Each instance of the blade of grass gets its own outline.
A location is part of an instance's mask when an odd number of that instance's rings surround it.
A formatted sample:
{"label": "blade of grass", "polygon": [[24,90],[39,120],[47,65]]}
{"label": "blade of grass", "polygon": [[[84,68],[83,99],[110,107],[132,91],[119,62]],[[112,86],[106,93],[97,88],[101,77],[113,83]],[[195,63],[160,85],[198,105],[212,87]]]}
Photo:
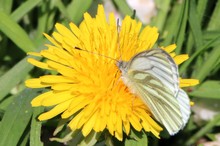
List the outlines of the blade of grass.
{"label": "blade of grass", "polygon": [[99,133],[98,133],[94,131],[92,131],[89,135],[80,142],[81,143],[77,145],[80,146],[84,146],[95,145],[101,135],[100,131]]}
{"label": "blade of grass", "polygon": [[10,104],[14,99],[14,95],[10,96],[6,98],[3,100],[1,100],[0,105],[0,109],[5,110],[7,110],[5,109],[9,106],[7,105],[11,105]]}
{"label": "blade of grass", "polygon": [[203,33],[203,37],[204,43],[206,43],[212,40],[215,40],[217,38],[219,38],[219,39],[218,39],[213,43],[212,44],[210,47],[213,47],[220,46],[220,40],[219,36],[220,38],[220,31],[216,30],[217,31],[204,31]]}
{"label": "blade of grass", "polygon": [[49,5],[48,7],[48,4],[43,4],[45,5],[40,5],[39,9],[38,10],[38,15],[41,16],[36,19],[38,19],[37,23],[38,21],[37,27],[37,31],[35,36],[36,40],[41,40],[43,35],[42,36],[43,32],[47,32],[49,29],[53,27],[53,25],[47,26],[49,24],[54,24],[50,22],[49,21],[48,16],[49,18],[49,12],[51,16],[52,15],[53,15],[54,12],[50,12],[48,9]]}
{"label": "blade of grass", "polygon": [[[220,46],[215,46],[217,47],[214,47],[209,55],[208,54],[207,60],[204,61],[204,63],[201,68],[199,68],[197,72],[194,75],[193,73],[193,77],[195,77],[201,81],[203,81],[209,74],[214,68],[213,68],[216,62],[219,60],[220,56]],[[220,0],[218,0],[217,4],[216,5],[210,21],[208,26],[207,30],[219,30],[220,24],[217,20],[217,18],[220,18]]]}
{"label": "blade of grass", "polygon": [[176,53],[179,54],[180,54],[183,42],[184,42],[185,38],[185,34],[186,28],[188,17],[189,4],[189,0],[185,0],[183,5],[182,8],[180,15],[180,20],[179,20],[177,32],[176,31],[177,36],[175,40],[176,44],[177,44],[177,48],[175,50]]}
{"label": "blade of grass", "polygon": [[186,141],[186,145],[188,145],[188,146],[193,144],[201,137],[206,134],[219,122],[220,122],[220,115],[215,116],[208,124],[207,124],[203,127],[196,133],[190,137],[190,139]]}
{"label": "blade of grass", "polygon": [[36,118],[39,114],[43,112],[43,108],[42,107],[38,107],[33,109],[33,114],[31,124],[30,139],[30,146],[43,146],[43,144],[40,139],[41,135],[41,122],[36,119]]}
{"label": "blade of grass", "polygon": [[213,49],[208,58],[204,63],[202,67],[203,68],[201,68],[198,70],[196,75],[193,76],[200,80],[200,82],[204,80],[209,74],[213,69],[214,65],[216,62],[220,57],[220,45],[218,48],[216,47]]}
{"label": "blade of grass", "polygon": [[[28,132],[22,140],[22,142],[19,141],[18,145],[21,146],[27,146],[28,145],[29,137],[30,134]],[[21,139],[20,138],[20,140],[21,140]]]}
{"label": "blade of grass", "polygon": [[202,39],[203,41],[202,36],[202,32],[201,28],[199,15],[196,10],[196,7],[195,0],[190,0],[189,7],[189,22],[193,36],[194,41],[195,39],[195,44],[197,49],[201,49],[201,47],[203,44]]}
{"label": "blade of grass", "polygon": [[[189,4],[189,24],[191,29],[192,35],[194,37],[190,38],[193,39],[195,43],[195,50],[197,50],[201,49],[203,44],[202,33],[201,26],[200,21],[201,23],[201,18],[198,16],[202,14],[198,14],[196,10],[197,8],[196,9],[196,4],[195,0],[191,0]],[[203,60],[201,56],[198,56],[196,61],[192,75],[192,76],[197,72],[198,68],[200,68],[203,64]]]}
{"label": "blade of grass", "polygon": [[13,0],[1,0],[0,3],[0,10],[4,11],[6,14],[10,14],[13,3]]}
{"label": "blade of grass", "polygon": [[133,10],[130,8],[125,0],[114,0],[114,2],[117,6],[123,15],[127,15],[132,16],[133,14]]}
{"label": "blade of grass", "polygon": [[[204,15],[206,8],[208,0],[201,0],[203,1],[198,1],[197,10],[198,19],[199,19],[198,21],[201,26],[202,20],[202,16]],[[191,30],[187,41],[186,52],[187,54],[191,54],[194,43],[192,31]],[[196,10],[191,10],[191,12],[189,12],[189,14],[193,11],[194,11]],[[193,29],[192,27],[191,29]]]}
{"label": "blade of grass", "polygon": [[219,21],[220,15],[220,0],[218,0],[216,5],[214,9],[214,11],[209,22],[207,29],[207,30],[211,31],[209,30],[217,30],[215,29],[219,30],[219,25],[220,25]]}
{"label": "blade of grass", "polygon": [[71,16],[71,20],[75,23],[78,24],[81,20],[83,16],[84,13],[88,10],[91,5],[93,1],[91,0],[75,0],[71,2],[67,7],[67,11],[69,16]]}
{"label": "blade of grass", "polygon": [[183,5],[184,4],[176,2],[172,9],[171,10],[169,17],[168,17],[166,22],[165,25],[165,29],[164,29],[162,38],[165,38],[161,45],[162,46],[166,46],[171,44],[172,43],[177,43],[175,42],[174,41],[174,37],[176,37],[177,33],[177,29],[178,29],[177,27],[179,22],[181,10]]}
{"label": "blade of grass", "polygon": [[5,21],[0,21],[0,30],[16,44],[19,48],[25,52],[30,52],[35,50],[35,46],[34,45],[30,39],[25,31],[13,20],[10,16],[3,12],[0,12],[0,20],[4,20]]}
{"label": "blade of grass", "polygon": [[139,133],[133,130],[131,130],[130,138],[128,140],[128,137],[125,141],[125,145],[128,146],[141,146],[145,145],[143,146],[148,146],[148,139],[147,135],[143,132],[139,132]]}
{"label": "blade of grass", "polygon": [[21,5],[14,11],[12,12],[11,17],[13,20],[18,21],[26,14],[40,3],[42,0],[29,0],[27,1],[26,1]]}
{"label": "blade of grass", "polygon": [[0,145],[3,146],[14,146],[18,143],[20,138],[25,130],[31,118],[32,114],[32,108],[30,104],[32,98],[38,95],[39,90],[27,89],[26,89],[23,91],[15,97],[13,102],[7,108],[1,123],[0,124]]}
{"label": "blade of grass", "polygon": [[194,53],[192,54],[194,55],[190,56],[190,58],[180,66],[180,70],[179,71],[181,75],[189,66],[192,62],[193,60],[194,62],[194,58],[195,60],[197,56],[200,55],[200,54],[208,49],[210,48],[208,47],[210,47],[217,41],[219,41],[220,37],[220,35],[214,39],[210,41],[206,44],[204,46],[202,49],[198,50]]}
{"label": "blade of grass", "polygon": [[203,34],[203,39],[207,41],[208,39],[208,41],[214,39],[218,36],[219,36],[220,32],[220,30],[217,30],[213,31],[204,31]]}
{"label": "blade of grass", "polygon": [[71,17],[70,17],[69,13],[68,13],[66,8],[62,1],[58,0],[56,0],[56,3],[55,4],[57,8],[58,8],[62,15],[64,15],[64,17],[68,19],[70,21],[71,21]]}
{"label": "blade of grass", "polygon": [[29,64],[27,61],[27,57],[23,59],[18,63],[11,69],[2,76],[1,75],[0,81],[1,85],[0,83],[0,100],[1,100],[8,94],[11,89],[23,79],[27,76],[28,72],[33,68],[33,65]]}
{"label": "blade of grass", "polygon": [[156,17],[154,17],[151,23],[152,26],[156,26],[158,28],[159,32],[163,30],[164,26],[164,25],[166,21],[170,6],[171,1],[169,0],[164,1],[160,1],[156,0],[156,5],[158,8],[157,14]]}
{"label": "blade of grass", "polygon": [[207,81],[201,84],[197,89],[192,92],[189,92],[189,95],[194,96],[201,98],[207,98],[220,99],[220,81],[214,81],[208,80],[210,81]]}

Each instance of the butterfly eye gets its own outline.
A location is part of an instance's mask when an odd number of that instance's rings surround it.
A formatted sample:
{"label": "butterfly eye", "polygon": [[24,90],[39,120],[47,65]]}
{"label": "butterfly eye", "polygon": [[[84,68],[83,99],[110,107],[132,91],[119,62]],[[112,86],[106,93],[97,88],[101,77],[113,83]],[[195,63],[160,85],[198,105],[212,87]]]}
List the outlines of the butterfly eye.
{"label": "butterfly eye", "polygon": [[117,67],[120,67],[122,63],[121,61],[117,61],[116,64]]}

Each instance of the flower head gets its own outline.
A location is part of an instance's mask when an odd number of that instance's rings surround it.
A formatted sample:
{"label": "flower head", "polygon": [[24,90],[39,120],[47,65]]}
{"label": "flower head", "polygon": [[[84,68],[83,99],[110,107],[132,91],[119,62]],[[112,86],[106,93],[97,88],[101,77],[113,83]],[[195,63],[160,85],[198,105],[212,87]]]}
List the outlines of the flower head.
{"label": "flower head", "polygon": [[[47,61],[41,62],[29,57],[28,62],[36,66],[44,69],[56,71],[57,75],[46,75],[33,79],[26,80],[26,86],[33,88],[37,88],[50,87],[51,90],[36,97],[31,102],[32,106],[54,106],[51,110],[40,115],[38,120],[47,120],[59,115],[62,119],[71,118],[68,125],[72,130],[81,129],[82,133],[85,137],[93,130],[96,132],[101,132],[106,128],[111,135],[115,136],[119,140],[123,140],[123,131],[128,135],[132,126],[137,131],[143,130],[153,133],[157,138],[162,129],[152,118],[151,112],[141,100],[130,92],[120,79],[121,74],[116,64],[115,59],[129,60],[133,56],[138,53],[145,50],[151,49],[155,43],[158,37],[157,28],[147,26],[141,32],[141,23],[136,21],[127,16],[123,19],[120,29],[117,25],[116,19],[113,13],[109,15],[109,21],[106,20],[103,7],[99,5],[97,14],[94,19],[87,13],[84,14],[84,19],[78,28],[73,22],[69,24],[70,29],[60,24],[55,25],[57,32],[54,32],[51,37],[45,33],[46,38],[53,44],[47,44],[47,49],[43,50],[39,53],[28,53],[31,55],[44,57]],[[171,52],[175,49],[176,45],[171,45],[162,49],[166,51],[172,56],[178,65],[187,59],[187,55],[176,55]],[[180,86],[182,87],[197,84],[197,80],[189,79],[180,79]]]}

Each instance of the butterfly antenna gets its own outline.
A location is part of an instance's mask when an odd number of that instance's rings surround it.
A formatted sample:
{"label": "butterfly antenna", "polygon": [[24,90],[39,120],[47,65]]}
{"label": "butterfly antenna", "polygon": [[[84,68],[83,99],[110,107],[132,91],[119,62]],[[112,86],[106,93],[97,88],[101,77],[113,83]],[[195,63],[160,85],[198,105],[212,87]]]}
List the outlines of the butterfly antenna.
{"label": "butterfly antenna", "polygon": [[134,8],[133,13],[131,17],[133,19],[135,19],[136,15],[136,10]]}
{"label": "butterfly antenna", "polygon": [[118,60],[111,57],[100,54],[94,52],[90,52],[90,51],[79,48],[80,47],[75,47],[75,49],[86,52],[92,54],[104,57],[115,61],[118,62]]}
{"label": "butterfly antenna", "polygon": [[[119,38],[120,28],[119,19],[117,19],[117,50],[118,48],[117,52],[118,51],[120,56],[119,57],[120,59],[116,61],[118,62],[116,63],[119,63],[119,60],[121,61],[122,59],[122,50],[120,48],[120,42]],[[118,80],[114,80],[113,85],[112,83],[111,91],[114,87],[118,86],[118,85],[120,81],[120,77]],[[116,79],[120,70],[118,69],[116,73],[115,72],[115,77]]]}
{"label": "butterfly antenna", "polygon": [[120,28],[119,19],[117,19],[117,44],[119,53],[120,57],[119,55],[120,60],[122,60],[122,50],[120,48],[120,42],[119,38]]}

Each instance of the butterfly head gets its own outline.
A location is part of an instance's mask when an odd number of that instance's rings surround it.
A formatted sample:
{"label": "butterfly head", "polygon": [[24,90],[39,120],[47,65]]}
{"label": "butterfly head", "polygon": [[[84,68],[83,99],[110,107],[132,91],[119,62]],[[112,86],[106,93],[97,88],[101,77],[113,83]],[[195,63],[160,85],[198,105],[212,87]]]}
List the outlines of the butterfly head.
{"label": "butterfly head", "polygon": [[128,63],[124,61],[120,60],[119,61],[118,60],[116,64],[117,66],[120,70],[122,73],[122,74],[127,72],[128,68],[128,64],[127,66]]}

